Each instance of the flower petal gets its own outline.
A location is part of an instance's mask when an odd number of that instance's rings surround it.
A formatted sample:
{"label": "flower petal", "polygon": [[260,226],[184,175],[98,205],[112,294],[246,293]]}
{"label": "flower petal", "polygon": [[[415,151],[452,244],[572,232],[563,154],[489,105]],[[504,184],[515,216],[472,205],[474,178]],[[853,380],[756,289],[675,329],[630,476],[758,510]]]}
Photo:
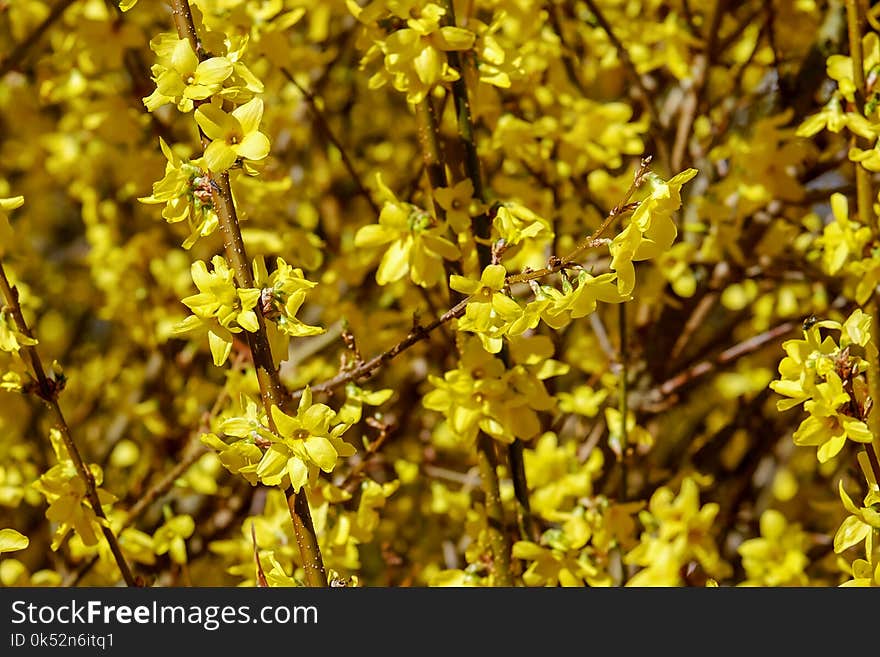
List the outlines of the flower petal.
{"label": "flower petal", "polygon": [[237,158],[237,152],[224,141],[216,140],[210,143],[206,149],[204,157],[207,166],[212,172],[221,173],[230,168],[234,163]]}
{"label": "flower petal", "polygon": [[201,85],[218,85],[228,78],[231,74],[233,69],[232,63],[224,57],[213,57],[198,64],[194,77],[194,82]]}
{"label": "flower petal", "polygon": [[13,529],[0,529],[0,553],[15,551],[24,549],[28,547],[29,543],[28,537]]}
{"label": "flower petal", "polygon": [[240,143],[232,147],[236,154],[240,157],[250,160],[260,160],[266,157],[270,150],[270,143],[268,137],[261,132],[247,132]]}
{"label": "flower petal", "polygon": [[232,115],[237,119],[241,126],[243,133],[247,134],[258,131],[264,108],[263,102],[260,98],[255,98],[250,101],[240,106],[233,110]]}
{"label": "flower petal", "polygon": [[312,461],[320,467],[324,472],[331,472],[335,466],[337,457],[337,453],[328,439],[320,436],[312,436],[305,440],[305,449]]}
{"label": "flower petal", "polygon": [[196,109],[195,114],[195,118],[197,123],[202,130],[209,138],[217,140],[225,140],[228,135],[234,132],[237,127],[237,123],[235,119],[215,105],[209,104],[205,104]]}

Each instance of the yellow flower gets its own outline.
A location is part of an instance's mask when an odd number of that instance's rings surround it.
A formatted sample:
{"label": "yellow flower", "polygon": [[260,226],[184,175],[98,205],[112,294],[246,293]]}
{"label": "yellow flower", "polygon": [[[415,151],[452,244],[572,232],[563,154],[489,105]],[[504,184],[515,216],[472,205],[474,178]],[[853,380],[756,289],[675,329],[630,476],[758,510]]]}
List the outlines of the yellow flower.
{"label": "yellow flower", "polygon": [[834,551],[839,554],[851,547],[865,541],[866,554],[872,554],[874,546],[874,536],[880,529],[880,506],[880,492],[875,487],[869,491],[864,500],[864,506],[860,508],[856,506],[845,490],[841,479],[839,483],[839,494],[844,506],[850,515],[843,522],[836,533],[834,539]]}
{"label": "yellow flower", "polygon": [[434,191],[434,197],[437,202],[446,212],[446,219],[455,233],[463,233],[469,230],[471,223],[471,207],[474,190],[473,185],[470,179],[465,179],[451,187],[439,188]]}
{"label": "yellow flower", "polygon": [[[376,46],[384,56],[384,69],[375,74],[370,80],[370,88],[378,88],[390,81],[397,90],[406,93],[409,103],[419,103],[436,84],[458,80],[458,73],[448,65],[444,51],[471,49],[476,35],[469,30],[452,26],[440,26],[440,20],[447,11],[436,3],[398,2],[389,6],[386,12],[379,2],[363,10],[350,0],[347,5],[355,17],[365,24],[374,25],[376,21],[390,15],[406,20],[407,27],[394,31],[384,39],[376,40]],[[368,53],[365,59],[369,59],[373,53]]]}
{"label": "yellow flower", "polygon": [[822,263],[827,273],[835,276],[851,258],[860,259],[865,246],[872,238],[872,229],[849,219],[847,199],[843,194],[836,193],[831,195],[830,203],[835,221],[826,225],[822,236],[816,240],[816,246],[822,249]]}
{"label": "yellow flower", "polygon": [[446,231],[445,224],[435,223],[430,215],[416,206],[399,201],[391,195],[391,199],[385,202],[379,216],[379,223],[361,227],[355,235],[354,243],[357,248],[373,248],[387,245],[376,274],[376,280],[379,285],[385,285],[399,280],[409,273],[412,281],[423,287],[430,287],[440,282],[445,274],[442,263],[443,259],[452,260],[459,258],[459,248],[443,236]]}
{"label": "yellow flower", "polygon": [[256,288],[238,288],[234,280],[234,272],[223,257],[218,255],[212,258],[213,271],[209,272],[204,261],[195,261],[191,267],[192,278],[200,292],[182,300],[194,313],[174,327],[174,334],[185,334],[200,328],[207,329],[210,347],[214,362],[218,366],[222,365],[228,357],[233,341],[232,334],[243,331],[256,332],[259,328],[259,321],[255,309],[260,299],[261,291]]}
{"label": "yellow flower", "polygon": [[[58,524],[52,542],[52,550],[57,549],[70,530],[74,530],[86,546],[95,546],[98,542],[97,530],[99,521],[86,494],[86,487],[63,442],[59,430],[53,427],[50,431],[50,440],[58,462],[41,476],[33,485],[35,489],[44,495],[49,506],[46,511],[46,518]],[[99,501],[103,505],[113,502],[117,498],[99,487],[103,481],[103,471],[97,464],[87,465],[94,478]]]}
{"label": "yellow flower", "polygon": [[873,437],[867,425],[861,420],[841,414],[838,409],[850,400],[849,394],[844,389],[839,376],[833,372],[829,372],[825,381],[816,386],[813,398],[806,401],[803,408],[811,415],[805,419],[794,433],[794,445],[818,446],[817,456],[820,464],[837,455],[843,447],[847,438],[862,443],[870,443]]}
{"label": "yellow flower", "polygon": [[693,478],[687,477],[682,481],[680,491],[677,496],[667,487],[660,488],[651,497],[648,510],[640,515],[647,530],[641,537],[640,544],[626,555],[624,562],[645,567],[627,582],[627,586],[680,586],[682,581],[681,571],[683,566],[692,561],[698,562],[711,577],[722,577],[730,573],[730,568],[721,558],[711,532],[713,522],[719,510],[718,504],[710,503],[700,506],[698,485]]}
{"label": "yellow flower", "polygon": [[797,137],[811,137],[826,128],[833,133],[839,133],[842,128],[847,128],[853,133],[867,139],[876,139],[878,127],[863,116],[852,112],[844,112],[841,105],[841,99],[839,94],[833,94],[831,98],[819,112],[806,118],[797,129],[796,133]]}
{"label": "yellow flower", "polygon": [[480,430],[495,439],[509,444],[516,438],[528,439],[538,434],[541,425],[536,411],[548,410],[554,406],[555,400],[548,393],[540,377],[547,378],[555,373],[533,373],[521,364],[508,371],[501,360],[486,352],[478,340],[468,339],[462,347],[459,368],[445,372],[442,378],[430,374],[429,379],[434,389],[426,394],[422,403],[426,408],[442,412],[446,417],[449,428],[456,438],[465,444],[472,444]]}
{"label": "yellow flower", "polygon": [[263,112],[263,100],[255,98],[237,108],[228,114],[215,105],[202,105],[196,110],[195,117],[198,124],[207,137],[212,140],[205,150],[204,159],[211,172],[220,173],[226,171],[240,158],[244,160],[262,160],[269,154],[270,144],[266,135],[259,131],[259,126]]}
{"label": "yellow flower", "polygon": [[[827,72],[829,77],[837,81],[840,93],[850,102],[854,102],[854,95],[856,88],[853,78],[853,66],[851,57],[843,55],[833,55],[827,58]],[[870,32],[862,38],[863,64],[866,77],[880,62],[880,38],[876,32]]]}
{"label": "yellow flower", "polygon": [[346,423],[337,423],[337,413],[324,404],[312,404],[311,390],[307,387],[300,400],[296,414],[292,416],[273,406],[271,411],[278,433],[257,467],[256,474],[265,485],[278,485],[286,476],[296,492],[308,483],[315,484],[319,469],[329,473],[334,470],[338,458],[354,455],[356,449],[339,437],[351,426]]}
{"label": "yellow flower", "polygon": [[479,337],[487,351],[494,354],[501,350],[502,337],[507,331],[511,323],[521,316],[522,310],[517,302],[502,291],[506,283],[506,269],[501,265],[488,265],[483,271],[478,281],[458,275],[450,276],[450,288],[471,297],[468,302],[465,314],[459,321],[458,326],[460,330],[473,332]]}
{"label": "yellow flower", "polygon": [[173,562],[184,565],[187,561],[186,546],[186,540],[194,533],[195,525],[192,517],[185,514],[172,517],[166,506],[165,513],[166,519],[164,524],[157,529],[153,536],[153,549],[157,555],[169,553]]}
{"label": "yellow flower", "polygon": [[618,273],[618,289],[621,295],[627,296],[632,292],[635,282],[635,272],[633,262],[657,257],[671,246],[677,234],[677,229],[671,215],[681,207],[680,192],[682,185],[692,179],[697,173],[697,169],[687,169],[666,182],[651,174],[648,178],[651,189],[649,196],[641,202],[632,215],[629,225],[613,239],[610,248],[612,259],[610,267]]}
{"label": "yellow flower", "polygon": [[740,585],[747,586],[806,586],[808,579],[804,571],[810,561],[804,552],[809,544],[808,538],[798,524],[789,524],[783,514],[776,510],[768,509],[760,517],[760,537],[749,539],[741,543],[736,550],[740,554],[747,579]]}
{"label": "yellow flower", "polygon": [[189,112],[194,108],[194,100],[204,100],[219,91],[223,83],[233,73],[233,64],[225,57],[213,57],[200,62],[187,39],[176,39],[167,35],[161,35],[150,44],[159,56],[160,63],[153,66],[152,71],[157,88],[151,95],[143,99],[148,110],[152,111],[169,102],[174,102],[181,112]]}
{"label": "yellow flower", "polygon": [[161,180],[153,183],[152,194],[138,199],[141,203],[150,204],[166,203],[161,216],[169,223],[188,221],[191,232],[181,245],[186,249],[191,248],[199,238],[213,233],[219,225],[218,218],[213,206],[213,197],[209,179],[201,167],[203,158],[188,162],[177,156],[168,144],[160,137],[160,147],[167,160],[165,174]]}

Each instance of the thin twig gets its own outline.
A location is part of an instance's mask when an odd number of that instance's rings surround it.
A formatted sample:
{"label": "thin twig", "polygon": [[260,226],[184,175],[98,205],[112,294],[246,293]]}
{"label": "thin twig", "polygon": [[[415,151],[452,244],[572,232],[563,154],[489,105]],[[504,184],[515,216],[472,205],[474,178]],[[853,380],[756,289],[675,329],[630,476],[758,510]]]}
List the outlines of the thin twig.
{"label": "thin twig", "polygon": [[[855,86],[855,105],[860,115],[864,116],[865,104],[867,96],[867,83],[864,71],[864,56],[862,48],[862,37],[864,24],[863,3],[859,0],[846,0],[847,23],[853,79]],[[880,364],[876,357],[869,359],[867,375],[870,398],[875,402],[868,415],[867,422],[873,436],[872,444],[867,450],[870,464],[876,481],[880,482],[880,422]],[[870,228],[876,240],[879,232],[873,209],[873,192],[870,172],[859,163],[855,162],[857,197],[857,210],[860,223]],[[871,317],[873,324],[870,339],[876,348],[878,342],[877,335],[880,316],[880,305],[875,291],[867,305],[867,310]],[[865,149],[871,145],[863,137],[853,136],[854,146]]]}
{"label": "thin twig", "polygon": [[[454,319],[462,317],[471,298],[467,297],[460,301],[438,318],[426,325],[414,327],[405,338],[383,352],[366,361],[357,367],[340,372],[336,375],[320,383],[310,386],[311,392],[329,392],[349,382],[363,380],[369,377],[378,369],[404,351],[428,337],[430,333]],[[629,201],[647,170],[651,157],[645,157],[634,178],[633,183],[622,201],[610,211],[599,227],[576,247],[574,251],[563,258],[553,257],[547,267],[518,274],[509,275],[506,280],[508,285],[536,280],[568,268],[587,249],[596,247],[602,243],[599,239],[604,232],[616,219],[635,208]],[[298,400],[303,395],[304,389],[291,392],[292,401]]]}
{"label": "thin twig", "polygon": [[[229,398],[228,390],[224,388],[218,396],[211,408],[204,416],[198,427],[191,434],[185,446],[179,461],[169,471],[153,484],[141,495],[136,503],[129,509],[119,531],[131,526],[153,503],[170,490],[178,479],[205,454],[209,451],[207,447],[197,442],[199,436],[207,431],[210,427],[211,420],[218,415],[223,405]],[[99,555],[95,555],[80,566],[69,580],[65,582],[65,586],[74,586],[92,569],[99,559]]]}
{"label": "thin twig", "polygon": [[[254,284],[249,260],[246,252],[232,195],[228,173],[218,174],[209,173],[214,207],[218,217],[227,260],[233,269],[236,283],[241,288],[252,288]],[[261,392],[261,398],[270,428],[275,431],[272,407],[286,408],[291,398],[281,381],[278,370],[274,363],[262,313],[257,313],[258,328],[256,332],[245,332],[252,356]],[[305,491],[297,493],[291,488],[285,492],[298,546],[300,550],[307,583],[311,586],[327,587],[327,578]],[[170,0],[179,38],[187,38],[200,59],[204,59],[205,55],[195,28],[188,0]],[[210,140],[199,130],[203,147],[207,147]]]}
{"label": "thin twig", "polygon": [[[73,438],[72,433],[58,402],[58,385],[47,377],[38,350],[34,344],[23,346],[37,383],[36,395],[47,405],[67,451],[77,471],[85,486],[85,496],[91,506],[123,578],[128,586],[136,586],[135,579],[121,549],[116,536],[102,507],[93,474],[83,459]],[[33,335],[22,313],[19,301],[18,290],[10,284],[1,260],[0,262],[0,291],[6,302],[6,309],[10,314],[18,330],[25,336],[33,340]]]}
{"label": "thin twig", "polygon": [[[459,138],[464,152],[464,170],[473,187],[475,197],[486,207],[486,196],[477,149],[473,120],[462,58],[456,50],[447,53],[449,65],[459,75],[452,85],[452,92]],[[535,539],[535,530],[531,512],[528,486],[523,454],[524,446],[521,439],[516,438],[507,448],[507,456],[514,488],[520,532],[524,539],[531,540]],[[491,237],[491,222],[487,210],[483,210],[471,220],[471,229],[475,242],[480,270],[495,261],[489,241]],[[513,574],[509,572],[512,546],[506,529],[502,524],[501,535],[492,540],[496,573],[503,585],[511,585]],[[483,482],[487,500],[487,517],[492,517],[488,501],[497,497],[500,505],[500,491],[488,488],[497,485],[497,473],[494,481],[484,478]],[[453,0],[445,0],[446,22],[452,26],[456,25],[455,9]],[[481,436],[477,443],[478,452],[493,447],[493,441],[486,436]],[[506,369],[510,366],[508,352],[504,348],[500,355]],[[497,571],[502,568],[507,570],[502,577]],[[479,454],[480,461],[491,456]],[[506,551],[502,556],[499,550]]]}
{"label": "thin twig", "polygon": [[[342,372],[329,379],[310,387],[312,392],[328,392],[352,381],[359,381],[368,377],[385,364],[414,345],[428,337],[431,332],[450,321],[463,315],[470,296],[457,304],[441,316],[425,326],[418,326],[413,328],[406,337],[387,350],[356,367]],[[292,399],[297,401],[302,395],[304,390],[291,392]]]}
{"label": "thin twig", "polygon": [[305,99],[319,128],[326,138],[337,150],[340,154],[343,164],[354,182],[359,193],[367,202],[376,216],[380,214],[381,209],[374,200],[354,166],[346,150],[330,126],[326,118],[317,103],[313,94],[297,82],[293,75],[286,68],[280,67],[281,72],[289,82],[295,86]]}
{"label": "thin twig", "polygon": [[546,9],[551,27],[558,37],[560,42],[561,50],[561,56],[563,67],[569,80],[572,84],[582,95],[586,96],[587,92],[577,73],[576,65],[576,61],[572,54],[571,50],[567,44],[559,15],[560,11],[559,5],[552,0],[547,3]]}
{"label": "thin twig", "polygon": [[495,586],[513,587],[513,575],[511,565],[511,542],[507,533],[503,502],[501,498],[499,482],[495,463],[493,439],[486,434],[480,433],[477,439],[477,456],[482,486],[485,496],[485,507],[487,527],[493,560],[492,567]]}
{"label": "thin twig", "polygon": [[672,151],[670,165],[673,171],[679,171],[684,164],[687,145],[692,135],[692,129],[698,113],[699,106],[708,78],[708,73],[716,54],[716,45],[718,41],[718,33],[727,0],[716,0],[706,39],[707,43],[705,52],[698,54],[695,58],[691,87],[682,105],[677,125],[676,133]]}
{"label": "thin twig", "polygon": [[769,343],[774,342],[796,329],[800,325],[794,322],[787,321],[735,345],[721,352],[716,358],[699,362],[664,382],[648,393],[648,398],[654,400],[666,397],[698,378],[714,371],[721,367],[734,361],[743,356],[755,351]]}
{"label": "thin twig", "polygon": [[[631,81],[637,88],[644,104],[651,117],[652,121],[660,128],[664,127],[658,111],[652,100],[652,96],[635,66],[625,46],[616,35],[613,28],[594,0],[583,0],[599,25],[606,34],[609,40],[616,50],[624,70]],[[669,162],[665,142],[661,139],[657,139],[657,146],[662,160]]]}
{"label": "thin twig", "polygon": [[621,502],[625,502],[627,498],[627,464],[628,438],[627,419],[629,411],[628,406],[628,363],[629,357],[627,337],[627,328],[626,303],[619,303],[618,310],[619,354],[619,393],[618,408],[620,415],[620,452],[619,456],[621,469],[620,498]]}
{"label": "thin twig", "polygon": [[41,39],[44,34],[64,13],[76,0],[59,0],[50,10],[42,22],[18,44],[13,49],[0,64],[0,77],[2,77],[7,73],[20,65],[31,48]]}

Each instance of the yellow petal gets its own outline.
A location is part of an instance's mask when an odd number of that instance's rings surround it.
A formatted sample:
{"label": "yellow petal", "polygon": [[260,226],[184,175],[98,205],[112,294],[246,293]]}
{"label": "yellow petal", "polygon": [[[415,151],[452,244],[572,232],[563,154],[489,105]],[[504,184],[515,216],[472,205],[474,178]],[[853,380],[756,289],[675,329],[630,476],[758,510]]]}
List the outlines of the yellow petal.
{"label": "yellow petal", "polygon": [[213,173],[222,173],[231,167],[237,158],[237,153],[225,141],[215,140],[210,143],[205,151],[204,158],[207,166]]}
{"label": "yellow petal", "polygon": [[0,553],[15,551],[24,549],[28,547],[29,543],[28,537],[13,529],[8,528],[0,530]]}
{"label": "yellow petal", "polygon": [[199,107],[195,112],[195,118],[197,123],[204,133],[210,138],[216,140],[225,140],[228,135],[237,127],[237,121],[224,112],[216,105],[206,104]]}
{"label": "yellow petal", "polygon": [[236,154],[240,157],[250,160],[260,160],[266,157],[270,150],[270,143],[268,137],[261,132],[247,132],[240,143],[232,147]]}
{"label": "yellow petal", "polygon": [[471,48],[475,39],[475,34],[466,29],[450,26],[444,26],[436,33],[439,38],[437,40],[441,49],[446,50],[465,50]]}
{"label": "yellow petal", "polygon": [[17,197],[4,198],[0,198],[0,210],[9,211],[17,208],[22,206],[24,202],[24,196],[15,196]]}
{"label": "yellow petal", "polygon": [[190,45],[188,39],[180,39],[175,45],[171,57],[171,66],[177,73],[186,75],[194,73],[198,65],[198,58]]}
{"label": "yellow petal", "polygon": [[384,285],[399,280],[405,276],[409,270],[409,257],[412,244],[412,238],[408,237],[403,240],[398,240],[391,244],[383,257],[376,274],[376,280],[379,285]]}
{"label": "yellow petal", "polygon": [[484,270],[481,276],[480,280],[483,286],[495,290],[500,290],[504,284],[507,272],[503,265],[499,265],[488,265]]}
{"label": "yellow petal", "polygon": [[337,453],[328,439],[321,436],[310,436],[305,442],[305,448],[311,460],[321,468],[324,472],[331,472],[335,466],[337,457]]}
{"label": "yellow petal", "polygon": [[232,343],[232,339],[231,334],[222,335],[211,329],[208,334],[210,350],[212,354],[214,364],[219,367],[225,363],[231,351]]}
{"label": "yellow petal", "polygon": [[308,482],[308,467],[302,460],[297,457],[291,457],[287,463],[287,470],[292,488],[295,492],[299,492],[302,487]]}
{"label": "yellow petal", "polygon": [[231,74],[233,69],[232,63],[224,57],[213,57],[198,64],[194,77],[194,83],[204,85],[218,85],[228,78]]}
{"label": "yellow petal", "polygon": [[863,523],[858,517],[850,515],[844,520],[834,537],[834,551],[838,554],[855,545],[863,541],[871,531],[871,527]]}
{"label": "yellow petal", "polygon": [[397,233],[379,224],[371,224],[360,228],[356,234],[354,240],[354,245],[359,248],[369,248],[382,245],[392,241],[396,238]]}
{"label": "yellow petal", "polygon": [[240,106],[233,110],[232,114],[238,121],[244,134],[247,135],[258,130],[264,108],[263,102],[260,98],[255,98],[250,101]]}

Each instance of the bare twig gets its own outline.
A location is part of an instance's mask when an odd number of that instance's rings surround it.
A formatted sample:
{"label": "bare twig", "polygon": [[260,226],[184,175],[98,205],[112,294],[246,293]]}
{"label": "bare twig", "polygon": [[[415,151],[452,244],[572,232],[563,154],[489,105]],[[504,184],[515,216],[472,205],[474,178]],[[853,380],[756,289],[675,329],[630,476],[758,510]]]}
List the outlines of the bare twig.
{"label": "bare twig", "polygon": [[[464,313],[471,297],[466,297],[460,301],[438,318],[426,325],[414,327],[406,337],[388,349],[359,366],[339,373],[331,378],[309,387],[312,392],[329,392],[349,382],[363,380],[404,351],[428,337],[430,333],[454,319],[461,317]],[[572,266],[575,260],[585,251],[601,244],[599,238],[615,219],[634,209],[635,205],[628,202],[647,172],[651,157],[642,158],[642,163],[634,178],[632,185],[621,202],[611,210],[602,223],[591,235],[586,238],[569,254],[563,258],[554,256],[545,268],[507,276],[506,280],[508,285],[536,280],[555,273]],[[291,393],[291,399],[296,400],[302,396],[304,389]]]}
{"label": "bare twig", "polygon": [[[642,100],[655,125],[661,128],[665,127],[661,119],[658,111],[652,100],[652,95],[645,85],[632,60],[627,49],[615,33],[613,28],[594,0],[583,0],[595,18],[596,21],[606,34],[609,40],[616,50],[625,72],[630,79],[632,83],[636,85]],[[661,139],[657,139],[657,146],[662,160],[668,161],[665,142]]]}
{"label": "bare twig", "polygon": [[64,13],[76,0],[59,0],[50,10],[42,22],[18,44],[12,50],[0,64],[0,77],[19,66],[32,47],[41,39],[44,34]]}
{"label": "bare twig", "polygon": [[[864,6],[860,0],[846,0],[847,26],[853,77],[855,85],[855,104],[860,115],[864,116],[865,104],[867,97],[867,83],[864,71],[864,54],[862,48],[862,38],[864,23]],[[866,450],[873,473],[876,481],[880,482],[880,413],[880,371],[880,365],[876,358],[869,359],[867,375],[870,396],[875,403],[867,418],[867,422],[873,436],[872,444]],[[870,172],[857,161],[855,165],[857,196],[857,209],[860,223],[870,228],[876,240],[879,232],[873,209],[873,189]],[[875,291],[867,305],[867,309],[875,326],[880,315],[880,304]],[[854,145],[863,149],[871,147],[868,141],[862,137],[854,136]],[[876,348],[878,342],[876,328],[871,333],[870,338]]]}
{"label": "bare twig", "polygon": [[766,345],[775,341],[791,332],[800,325],[795,322],[788,321],[741,342],[721,352],[716,358],[699,362],[664,382],[652,390],[648,395],[649,399],[658,400],[669,395],[698,378],[734,361],[743,356],[753,352]]}
{"label": "bare twig", "polygon": [[[58,387],[55,381],[48,378],[36,346],[32,344],[23,346],[37,383],[35,393],[48,407],[54,423],[79,476],[83,480],[85,487],[85,496],[99,522],[103,534],[108,544],[122,576],[128,586],[136,586],[135,579],[121,549],[116,536],[102,507],[93,474],[83,459],[73,438],[72,433],[58,402]],[[10,284],[1,260],[0,262],[0,292],[6,301],[6,307],[18,329],[25,337],[34,338],[22,313],[17,289]]]}
{"label": "bare twig", "polygon": [[[249,261],[245,248],[232,195],[228,173],[209,174],[213,204],[218,217],[224,243],[226,258],[235,273],[236,284],[243,288],[252,288],[254,284]],[[271,429],[275,430],[271,406],[286,408],[290,400],[288,392],[281,382],[278,370],[274,363],[262,313],[257,313],[258,331],[246,333],[260,387],[262,403]],[[288,503],[297,541],[301,554],[307,582],[312,586],[327,586],[327,579],[305,492],[295,493],[292,488],[286,491]],[[200,59],[204,59],[205,55],[195,28],[188,0],[170,0],[179,38],[187,38]],[[207,147],[209,141],[200,130],[203,146]]]}
{"label": "bare twig", "polygon": [[306,101],[319,128],[326,138],[337,150],[340,154],[343,164],[354,182],[359,194],[366,200],[375,215],[379,215],[381,210],[374,200],[362,180],[342,143],[333,131],[311,92],[298,83],[295,78],[287,69],[282,67],[281,72],[288,81],[296,87]]}
{"label": "bare twig", "polygon": [[727,0],[716,0],[706,39],[707,43],[705,52],[698,54],[695,59],[694,68],[690,89],[682,105],[679,118],[671,156],[670,166],[675,172],[682,168],[688,143],[692,134],[693,125],[696,119],[700,103],[708,78],[708,72],[714,60],[719,29],[725,6]]}

